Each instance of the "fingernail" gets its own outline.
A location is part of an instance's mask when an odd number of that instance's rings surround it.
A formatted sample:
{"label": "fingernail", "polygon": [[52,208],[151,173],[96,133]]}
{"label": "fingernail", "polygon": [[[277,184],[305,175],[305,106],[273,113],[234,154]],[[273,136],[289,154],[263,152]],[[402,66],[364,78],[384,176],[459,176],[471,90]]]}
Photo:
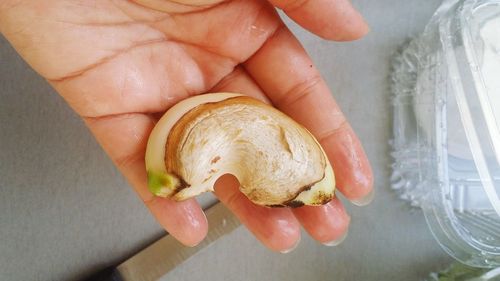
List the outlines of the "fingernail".
{"label": "fingernail", "polygon": [[334,246],[336,246],[342,243],[346,238],[348,234],[347,230],[341,237],[335,240],[328,242],[321,243],[323,244],[323,245],[331,247]]}
{"label": "fingernail", "polygon": [[295,244],[291,248],[284,250],[280,251],[280,253],[285,254],[289,253],[296,249],[300,243],[301,238],[299,236],[299,238]]}
{"label": "fingernail", "polygon": [[365,206],[369,204],[373,201],[374,197],[374,190],[372,189],[368,194],[363,197],[356,199],[350,200],[352,203],[358,206]]}
{"label": "fingernail", "polygon": [[369,24],[363,19],[365,25],[364,29],[365,27],[365,29],[362,34],[362,38],[363,37],[370,33],[371,32],[371,28]]}

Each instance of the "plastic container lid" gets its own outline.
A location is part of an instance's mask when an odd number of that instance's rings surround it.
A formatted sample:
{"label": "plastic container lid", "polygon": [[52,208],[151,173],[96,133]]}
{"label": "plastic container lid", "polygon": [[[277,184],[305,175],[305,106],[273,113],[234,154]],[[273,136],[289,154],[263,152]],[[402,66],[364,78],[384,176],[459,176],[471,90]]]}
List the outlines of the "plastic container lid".
{"label": "plastic container lid", "polygon": [[430,229],[442,247],[451,255],[460,261],[472,266],[483,267],[500,266],[500,0],[475,0],[465,1],[449,0],[444,2],[433,17],[422,35],[410,42],[395,62],[393,75],[394,109],[393,171],[392,186],[400,191],[401,197],[422,208]]}

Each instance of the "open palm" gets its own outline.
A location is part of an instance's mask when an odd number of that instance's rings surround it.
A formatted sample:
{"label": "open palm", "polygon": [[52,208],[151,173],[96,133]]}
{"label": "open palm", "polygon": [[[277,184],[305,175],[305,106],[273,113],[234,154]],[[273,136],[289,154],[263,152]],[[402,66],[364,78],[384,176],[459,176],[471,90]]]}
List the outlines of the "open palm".
{"label": "open palm", "polygon": [[[279,18],[272,4],[282,9],[299,24],[326,39],[349,40],[362,36],[368,29],[359,15],[346,0],[234,0],[230,1],[212,0],[136,0],[72,0],[23,1],[5,0],[0,3],[0,30],[29,64],[48,81],[83,119],[104,149],[135,189],[152,213],[168,232],[186,245],[196,245],[207,233],[207,222],[202,210],[194,199],[178,202],[153,196],[148,190],[144,160],[145,148],[148,136],[159,116],[175,103],[189,96],[208,92],[223,91],[240,92],[269,102],[308,128],[321,142],[335,170],[339,190],[355,203],[362,204],[369,200],[372,188],[372,176],[370,167],[358,140],[334,101],[325,83],[300,45]],[[227,177],[217,183],[216,194],[265,245],[274,250],[287,251],[299,242],[301,224],[313,238],[323,243],[335,244],[347,231],[349,219],[338,198],[321,207],[303,207],[295,209],[272,209],[254,205],[238,191],[237,183]]]}

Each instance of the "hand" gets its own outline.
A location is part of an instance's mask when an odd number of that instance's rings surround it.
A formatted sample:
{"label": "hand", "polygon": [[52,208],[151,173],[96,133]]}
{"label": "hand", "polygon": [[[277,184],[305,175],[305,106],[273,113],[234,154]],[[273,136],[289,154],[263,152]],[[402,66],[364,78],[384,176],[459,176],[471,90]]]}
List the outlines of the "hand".
{"label": "hand", "polygon": [[[361,37],[368,29],[361,17],[346,0],[295,1],[291,0],[228,0],[138,0],[134,1],[116,0],[49,0],[45,1],[5,0],[0,3],[0,30],[27,62],[52,85],[79,115],[161,225],[172,235],[186,245],[197,245],[207,233],[207,222],[202,210],[194,199],[178,202],[154,196],[148,191],[144,159],[146,143],[151,130],[161,114],[174,104],[189,96],[208,92],[227,91],[244,93],[271,103],[309,129],[322,144],[335,170],[338,189],[348,198],[360,204],[368,202],[372,193],[372,176],[371,169],[359,141],[335,102],[326,84],[299,43],[282,22],[272,5],[282,9],[299,24],[323,38],[337,40],[349,40]],[[238,191],[237,183],[228,178],[218,181],[215,193],[222,202],[230,208],[257,238],[270,249],[283,252],[293,248],[300,239],[300,224],[318,242],[333,244],[346,233],[350,219],[338,198],[321,207],[303,207],[295,209],[265,208],[254,205]]]}

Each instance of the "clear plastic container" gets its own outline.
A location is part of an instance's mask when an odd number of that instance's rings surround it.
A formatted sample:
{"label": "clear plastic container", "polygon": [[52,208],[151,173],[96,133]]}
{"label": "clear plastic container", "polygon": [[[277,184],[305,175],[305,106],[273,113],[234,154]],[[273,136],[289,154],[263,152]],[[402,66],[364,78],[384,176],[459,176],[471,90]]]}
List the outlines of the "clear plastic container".
{"label": "clear plastic container", "polygon": [[477,267],[500,267],[500,42],[500,0],[445,0],[420,36],[409,42],[395,62],[392,77],[392,84],[394,112],[394,138],[392,142],[393,172],[391,180],[393,188],[398,190],[401,197],[422,208],[431,231],[445,251],[463,263]]}

